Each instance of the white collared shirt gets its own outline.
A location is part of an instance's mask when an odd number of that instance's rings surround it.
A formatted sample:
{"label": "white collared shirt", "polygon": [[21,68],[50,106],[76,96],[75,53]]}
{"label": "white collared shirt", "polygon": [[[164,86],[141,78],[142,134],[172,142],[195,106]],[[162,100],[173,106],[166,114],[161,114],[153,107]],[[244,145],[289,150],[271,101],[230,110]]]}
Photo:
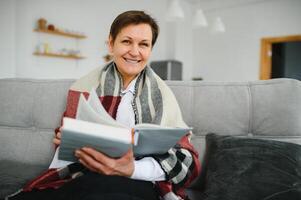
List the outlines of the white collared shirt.
{"label": "white collared shirt", "polygon": [[[165,180],[165,174],[158,162],[153,158],[151,157],[144,157],[143,159],[134,161],[134,171],[131,177],[133,179],[143,180],[150,181],[160,181]],[[126,89],[121,91],[121,95],[122,97],[121,101],[117,110],[116,120],[124,125],[129,127],[133,127],[135,124],[135,116],[132,104],[134,97],[136,79],[132,80]]]}

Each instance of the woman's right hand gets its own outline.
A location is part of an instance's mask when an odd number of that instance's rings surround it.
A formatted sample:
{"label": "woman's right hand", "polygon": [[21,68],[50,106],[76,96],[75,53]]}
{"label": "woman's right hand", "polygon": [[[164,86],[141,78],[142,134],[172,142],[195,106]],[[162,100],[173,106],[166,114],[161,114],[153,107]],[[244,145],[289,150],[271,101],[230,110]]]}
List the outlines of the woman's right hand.
{"label": "woman's right hand", "polygon": [[55,135],[54,140],[53,138],[53,143],[56,145],[60,145],[61,141],[61,133],[59,130]]}

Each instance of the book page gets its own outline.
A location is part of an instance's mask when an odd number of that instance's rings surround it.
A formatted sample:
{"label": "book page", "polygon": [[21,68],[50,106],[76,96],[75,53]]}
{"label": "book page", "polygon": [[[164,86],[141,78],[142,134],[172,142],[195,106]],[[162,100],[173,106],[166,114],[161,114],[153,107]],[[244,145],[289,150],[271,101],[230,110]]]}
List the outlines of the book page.
{"label": "book page", "polygon": [[173,128],[171,127],[166,127],[155,124],[147,123],[140,123],[142,124],[137,124],[133,127],[136,128],[153,128],[160,129]]}
{"label": "book page", "polygon": [[62,130],[66,130],[79,133],[83,135],[89,135],[99,137],[103,137],[122,142],[127,143],[131,143],[132,138],[131,137],[131,130],[127,128],[123,128],[115,127],[108,125],[99,124],[71,118],[68,118],[64,117],[63,119],[63,123]]}
{"label": "book page", "polygon": [[104,118],[108,123],[115,123],[119,125],[122,125],[116,121],[111,115],[109,115],[103,106],[97,94],[95,89],[93,87],[92,90],[91,89],[89,97],[87,101],[90,106],[94,109],[94,111]]}
{"label": "book page", "polygon": [[[83,95],[81,93],[78,105],[77,113],[76,118],[77,119],[85,121],[92,122],[100,124],[109,125],[115,127],[125,127],[112,118],[107,116],[108,115],[109,115],[104,109],[99,100],[96,94],[96,100],[95,97],[90,98],[90,104],[88,102]],[[99,101],[99,103],[97,106],[97,101]],[[91,103],[93,106],[92,108],[91,104],[90,106]],[[95,109],[93,108],[94,106],[95,108]],[[102,107],[103,108],[103,112],[102,109]],[[96,110],[97,108],[97,112]]]}

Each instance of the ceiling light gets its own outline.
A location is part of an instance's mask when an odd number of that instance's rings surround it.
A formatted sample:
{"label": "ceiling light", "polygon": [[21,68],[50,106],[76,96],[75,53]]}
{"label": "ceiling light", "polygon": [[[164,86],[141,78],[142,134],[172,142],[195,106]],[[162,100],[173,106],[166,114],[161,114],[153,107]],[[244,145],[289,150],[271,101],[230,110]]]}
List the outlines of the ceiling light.
{"label": "ceiling light", "polygon": [[193,22],[193,26],[196,27],[207,27],[208,25],[208,23],[203,11],[200,7],[195,13],[194,19]]}
{"label": "ceiling light", "polygon": [[178,0],[171,0],[171,2],[168,8],[166,16],[166,20],[169,21],[177,21],[183,19],[184,19],[184,12],[180,5]]}
{"label": "ceiling light", "polygon": [[225,25],[224,24],[220,17],[216,17],[216,18],[213,23],[212,30],[213,28],[213,32],[220,33],[222,33],[226,31]]}

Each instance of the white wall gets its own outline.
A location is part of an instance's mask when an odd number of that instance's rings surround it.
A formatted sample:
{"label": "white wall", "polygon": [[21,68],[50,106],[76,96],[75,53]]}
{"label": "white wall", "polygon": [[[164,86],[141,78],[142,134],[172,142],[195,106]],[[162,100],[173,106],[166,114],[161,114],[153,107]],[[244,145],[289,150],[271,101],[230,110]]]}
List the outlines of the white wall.
{"label": "white wall", "polygon": [[15,39],[15,1],[13,0],[0,0],[0,78],[11,77],[15,77]]}
{"label": "white wall", "polygon": [[301,33],[301,0],[268,0],[264,1],[252,0],[237,0],[227,1],[227,5],[222,1],[213,0],[201,4],[203,9],[211,24],[214,17],[220,16],[226,25],[226,32],[223,34],[212,34],[208,29],[202,29],[194,31],[193,35],[194,41],[193,45],[194,53],[194,75],[203,77],[204,80],[215,81],[234,81],[259,80],[260,50],[260,39],[263,37],[268,37],[292,35]]}
{"label": "white wall", "polygon": [[[0,22],[0,27],[4,28],[7,34],[2,37],[3,43],[12,48],[8,57],[7,47],[3,47],[6,52],[1,54],[4,59],[0,59],[0,67],[5,66],[5,69],[0,68],[0,77],[7,77],[56,78],[78,78],[92,69],[103,64],[102,56],[107,52],[105,44],[108,34],[110,24],[117,15],[123,11],[131,9],[145,10],[156,18],[160,27],[160,34],[152,55],[150,60],[155,60],[176,59],[182,61],[184,66],[183,78],[190,81],[193,70],[192,35],[190,22],[191,14],[191,4],[182,0],[181,4],[185,12],[185,20],[177,23],[175,27],[165,22],[165,14],[169,0],[126,0],[115,0],[111,1],[103,0],[54,0],[50,1],[44,0],[1,0],[1,8],[6,12],[1,12],[1,16],[9,17],[10,24],[7,19]],[[50,43],[52,51],[64,47],[73,48],[78,47],[87,58],[79,61],[56,58],[39,57],[32,55],[37,45],[44,42]],[[84,32],[89,38],[77,42],[73,39],[44,34],[33,32],[37,21],[41,17],[46,18],[48,22],[62,28]],[[175,40],[171,40],[171,35],[175,35]],[[169,47],[172,43],[174,48]],[[9,6],[10,9],[4,8]]]}
{"label": "white wall", "polygon": [[192,25],[191,21],[192,17],[193,4],[186,1],[181,0],[180,4],[184,12],[184,19],[173,22],[165,22],[166,30],[165,44],[166,46],[166,59],[173,59],[181,61],[183,65],[183,73],[182,78],[185,80],[190,80],[193,76],[193,50]]}
{"label": "white wall", "polygon": [[[166,5],[162,4],[160,0],[149,1],[131,0],[126,1],[120,0],[109,1],[103,0],[54,0],[50,1],[46,0],[23,0],[16,3],[16,22],[17,26],[16,30],[17,50],[16,52],[17,58],[16,68],[18,77],[51,78],[76,78],[81,76],[96,67],[103,64],[102,56],[107,53],[105,42],[107,38],[110,25],[114,18],[123,11],[131,9],[142,9],[147,11],[152,14],[156,19],[163,15]],[[69,47],[75,46],[76,42],[72,39],[64,38],[38,33],[32,31],[35,26],[37,19],[43,17],[50,22],[57,26],[65,28],[84,32],[88,38],[84,40],[79,40],[78,47],[87,58],[79,61],[63,59],[32,56],[32,53],[39,42],[47,40],[52,45],[52,49],[62,48],[62,46]],[[165,51],[164,44],[159,40],[164,37],[164,26],[161,26],[162,30],[158,43],[154,49],[153,55],[152,59],[164,59]],[[159,19],[159,25],[163,22]]]}
{"label": "white wall", "polygon": [[[176,59],[183,62],[183,80],[189,80],[193,77],[200,77],[210,81],[234,81],[257,80],[259,75],[260,38],[264,37],[300,34],[301,30],[300,22],[301,18],[301,0],[201,0],[201,6],[204,10],[210,25],[215,16],[221,16],[228,30],[223,34],[212,34],[209,30],[210,28],[196,30],[191,27],[194,12],[197,7],[193,1],[180,1],[185,13],[185,20],[177,22],[175,26],[165,22],[165,14],[170,0],[84,0],[21,0],[0,0],[0,78],[7,77],[56,78],[78,78],[92,69],[103,64],[102,56],[107,52],[105,44],[111,22],[120,12],[131,9],[142,9],[147,11],[158,20],[161,30],[157,43],[153,51],[152,60]],[[53,49],[57,48],[78,46],[86,58],[78,61],[55,58],[39,57],[32,55],[37,43],[47,41],[51,44]],[[64,38],[32,32],[39,17],[43,17],[58,27],[81,31],[88,35],[87,39],[81,40],[77,43],[72,39]]]}

